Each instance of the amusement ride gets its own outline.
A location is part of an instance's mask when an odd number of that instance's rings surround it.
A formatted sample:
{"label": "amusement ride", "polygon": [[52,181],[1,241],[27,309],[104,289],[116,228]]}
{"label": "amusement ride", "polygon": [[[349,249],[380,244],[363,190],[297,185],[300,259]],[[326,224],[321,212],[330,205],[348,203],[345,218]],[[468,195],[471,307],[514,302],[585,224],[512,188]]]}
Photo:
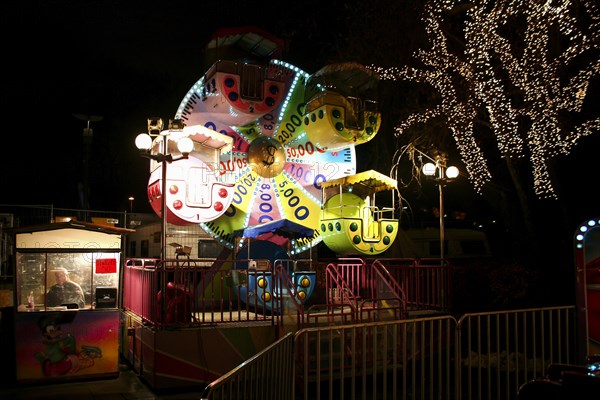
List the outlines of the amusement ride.
{"label": "amusement ride", "polygon": [[[376,99],[377,76],[359,63],[330,64],[312,75],[289,63],[276,59],[252,63],[246,61],[218,59],[186,93],[174,116],[175,128],[155,135],[149,151],[156,156],[164,146],[179,161],[164,163],[151,161],[147,195],[154,210],[160,217],[163,199],[167,222],[176,225],[197,224],[224,247],[237,252],[239,259],[267,258],[271,261],[266,270],[282,263],[288,265],[296,255],[308,251],[322,241],[330,250],[339,255],[379,255],[393,244],[399,228],[395,212],[396,181],[374,170],[357,172],[355,146],[372,140],[380,128],[381,118]],[[299,302],[308,300],[315,286],[315,272],[286,266],[289,280]],[[262,303],[268,304],[274,293],[263,290],[273,283],[251,276],[257,265],[241,262],[232,268],[248,270],[248,291]],[[191,139],[194,147],[182,157],[176,145],[177,140]],[[381,207],[375,198],[383,192],[390,194]]]}

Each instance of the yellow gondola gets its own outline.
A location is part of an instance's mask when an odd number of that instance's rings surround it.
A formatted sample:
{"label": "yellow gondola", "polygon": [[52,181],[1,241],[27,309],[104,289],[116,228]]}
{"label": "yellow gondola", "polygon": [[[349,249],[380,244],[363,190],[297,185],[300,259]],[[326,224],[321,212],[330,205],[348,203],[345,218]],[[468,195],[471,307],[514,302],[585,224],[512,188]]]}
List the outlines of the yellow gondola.
{"label": "yellow gondola", "polygon": [[[388,249],[394,242],[398,231],[398,221],[395,217],[394,191],[397,190],[397,181],[373,170],[367,171],[322,183],[322,212],[320,224],[320,233],[326,246],[339,255],[362,254],[377,255]],[[375,202],[376,194],[383,191],[391,191],[391,207],[378,207]]]}
{"label": "yellow gondola", "polygon": [[353,97],[348,97],[329,91],[324,91],[311,98],[307,104],[304,120],[304,124],[308,137],[319,149],[333,151],[352,145],[364,144],[374,138],[378,131],[381,123],[381,115],[376,109],[376,102]]}
{"label": "yellow gondola", "polygon": [[361,64],[351,62],[349,63],[331,64],[324,67],[311,76],[306,84],[305,97],[306,106],[304,116],[304,126],[307,136],[316,147],[323,151],[334,151],[368,142],[374,138],[381,126],[381,117],[376,99],[377,91],[378,75]]}

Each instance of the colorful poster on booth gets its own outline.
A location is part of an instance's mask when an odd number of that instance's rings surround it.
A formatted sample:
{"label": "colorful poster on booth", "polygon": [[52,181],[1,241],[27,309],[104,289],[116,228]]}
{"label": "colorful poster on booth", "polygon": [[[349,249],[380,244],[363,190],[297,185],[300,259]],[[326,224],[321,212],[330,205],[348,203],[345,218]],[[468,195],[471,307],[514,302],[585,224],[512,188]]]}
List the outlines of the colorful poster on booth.
{"label": "colorful poster on booth", "polygon": [[51,380],[69,379],[88,376],[98,376],[106,374],[114,375],[118,374],[119,341],[119,310],[89,312],[73,311],[16,313],[15,326],[16,378],[18,382],[35,382]]}

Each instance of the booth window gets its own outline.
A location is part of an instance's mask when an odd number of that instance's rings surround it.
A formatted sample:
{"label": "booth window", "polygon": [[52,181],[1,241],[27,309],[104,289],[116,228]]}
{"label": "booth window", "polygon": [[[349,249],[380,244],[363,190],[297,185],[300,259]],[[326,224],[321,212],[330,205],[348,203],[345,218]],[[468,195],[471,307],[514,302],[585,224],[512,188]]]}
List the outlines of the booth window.
{"label": "booth window", "polygon": [[[19,311],[35,311],[76,309],[117,308],[117,294],[119,283],[120,252],[43,252],[35,253],[17,252],[16,260],[17,272],[17,299]],[[71,283],[65,284],[65,280]]]}

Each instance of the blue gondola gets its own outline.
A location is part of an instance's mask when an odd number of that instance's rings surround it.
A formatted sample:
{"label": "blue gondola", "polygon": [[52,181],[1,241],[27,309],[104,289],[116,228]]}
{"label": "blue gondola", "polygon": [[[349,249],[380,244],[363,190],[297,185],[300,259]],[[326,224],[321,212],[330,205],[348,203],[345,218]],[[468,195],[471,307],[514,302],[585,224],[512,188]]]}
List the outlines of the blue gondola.
{"label": "blue gondola", "polygon": [[[262,309],[279,312],[281,307],[292,304],[303,304],[309,299],[314,290],[316,282],[316,272],[311,270],[297,270],[296,260],[291,259],[287,251],[279,245],[271,241],[260,239],[270,234],[292,242],[296,239],[314,236],[314,229],[302,225],[286,219],[282,219],[250,227],[236,231],[236,236],[246,239],[255,239],[252,243],[248,242],[241,250],[236,257],[235,269],[247,270],[247,284],[240,287],[240,299],[253,305],[258,310]],[[277,283],[273,282],[275,271],[284,281]]]}

